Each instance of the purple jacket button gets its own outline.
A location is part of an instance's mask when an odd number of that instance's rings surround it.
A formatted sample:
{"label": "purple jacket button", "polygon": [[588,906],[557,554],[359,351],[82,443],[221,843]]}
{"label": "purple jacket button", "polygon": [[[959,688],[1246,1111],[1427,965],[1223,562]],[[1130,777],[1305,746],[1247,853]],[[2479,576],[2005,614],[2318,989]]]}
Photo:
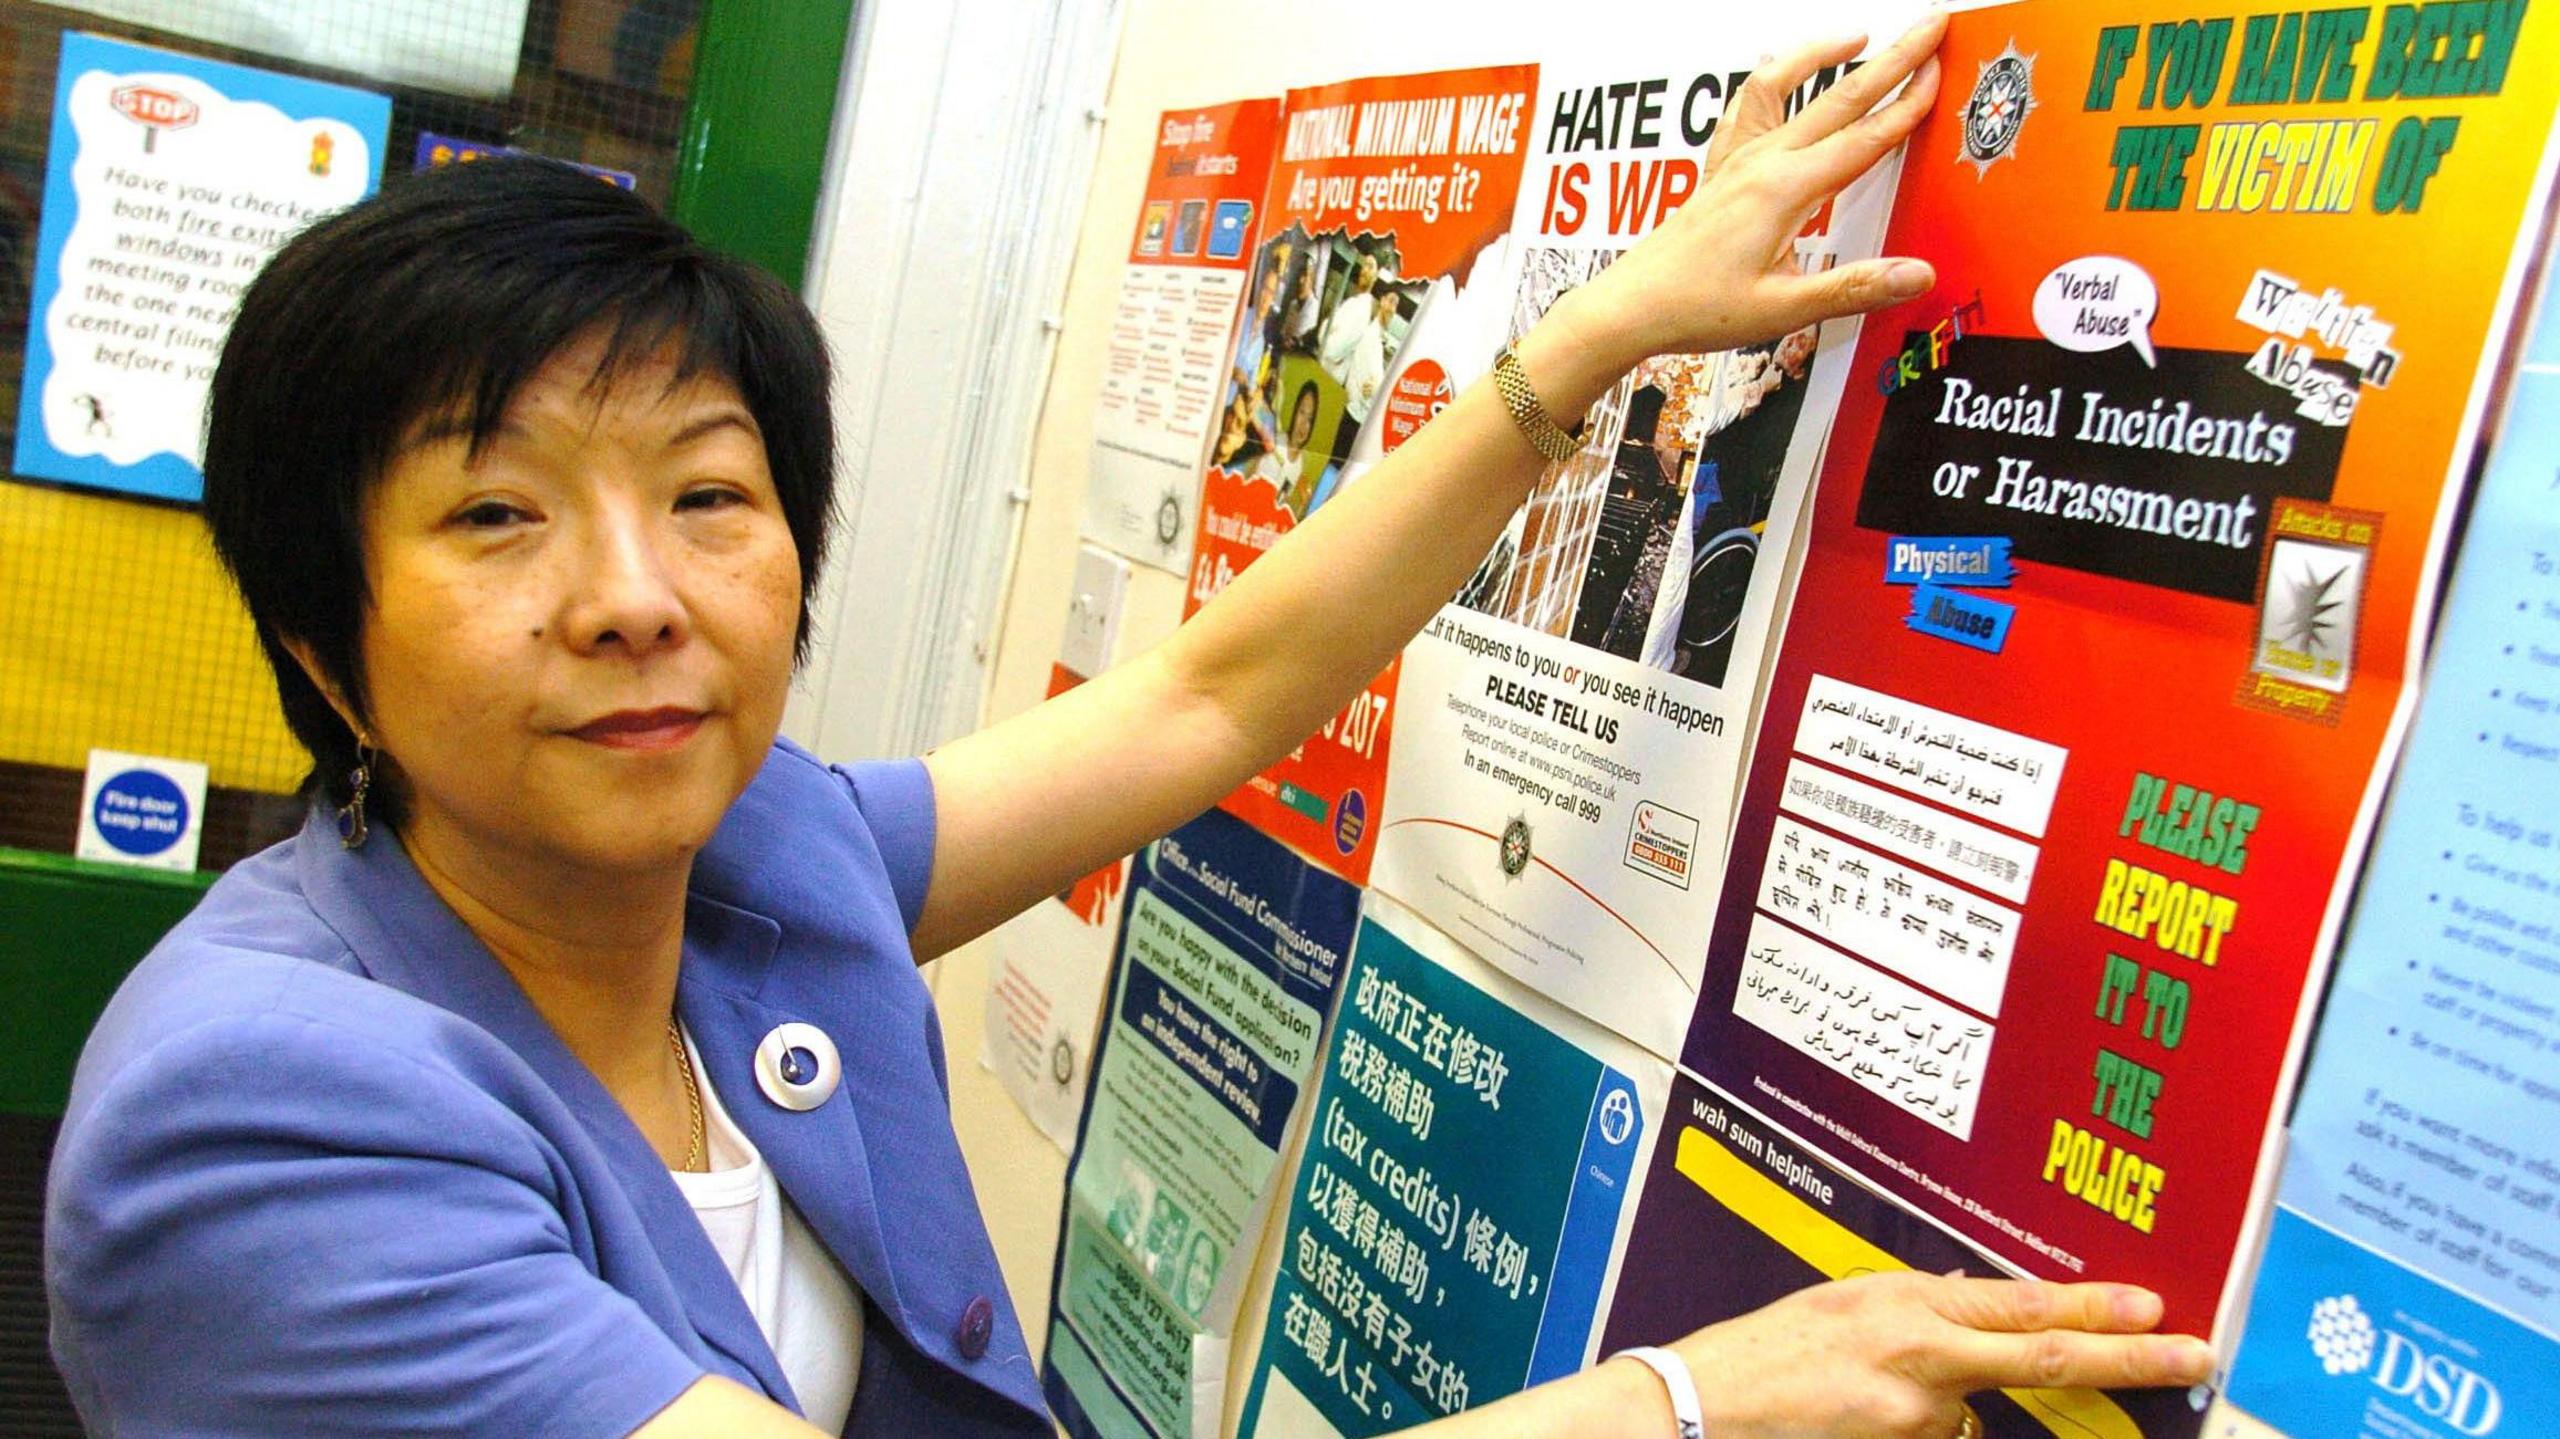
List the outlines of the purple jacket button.
{"label": "purple jacket button", "polygon": [[964,1359],[974,1361],[983,1356],[989,1346],[994,1326],[994,1311],[991,1301],[983,1295],[972,1299],[966,1307],[955,1332],[955,1339],[959,1353]]}

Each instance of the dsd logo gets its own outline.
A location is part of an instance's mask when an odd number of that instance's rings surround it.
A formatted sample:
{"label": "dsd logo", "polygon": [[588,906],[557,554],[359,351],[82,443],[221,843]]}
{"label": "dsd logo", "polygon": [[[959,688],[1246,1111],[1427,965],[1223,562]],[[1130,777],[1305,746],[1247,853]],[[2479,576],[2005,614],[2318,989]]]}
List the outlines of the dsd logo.
{"label": "dsd logo", "polygon": [[2432,1353],[2399,1329],[2379,1329],[2352,1294],[2321,1299],[2314,1305],[2307,1338],[2325,1373],[2338,1378],[2371,1372],[2369,1383],[2460,1433],[2476,1437],[2493,1433],[2502,1417],[2503,1402],[2493,1381],[2442,1354]]}
{"label": "dsd logo", "polygon": [[1963,110],[1960,159],[1976,166],[1978,180],[1997,161],[2011,156],[2025,121],[2037,104],[2033,89],[2034,56],[2020,56],[2013,39],[1998,56],[1981,64],[1976,85]]}

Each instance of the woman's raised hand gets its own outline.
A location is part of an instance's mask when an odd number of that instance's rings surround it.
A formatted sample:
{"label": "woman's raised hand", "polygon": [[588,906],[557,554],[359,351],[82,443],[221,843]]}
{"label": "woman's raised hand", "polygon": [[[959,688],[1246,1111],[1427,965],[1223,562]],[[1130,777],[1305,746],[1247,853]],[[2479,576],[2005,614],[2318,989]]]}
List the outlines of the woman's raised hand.
{"label": "woman's raised hand", "polygon": [[1690,1367],[1701,1396],[1708,1433],[1723,1439],[1952,1439],[1963,1427],[1965,1394],[1996,1388],[2125,1388],[2193,1385],[2210,1376],[2212,1352],[2199,1338],[2149,1334],[2162,1315],[2158,1296],[2136,1287],[2097,1283],[2061,1284],[1894,1273],[1863,1276],[1816,1286],[1668,1346]]}
{"label": "woman's raised hand", "polygon": [[[1863,312],[1916,296],[1935,283],[1931,267],[1917,260],[1878,258],[1805,275],[1793,261],[1792,241],[1823,204],[1890,152],[1926,114],[1936,95],[1943,17],[1932,16],[1786,119],[1787,98],[1819,69],[1848,62],[1865,42],[1856,36],[1817,43],[1761,67],[1729,103],[1707,155],[1700,187],[1670,218],[1556,311],[1604,368],[1619,371],[1655,354],[1715,351],[1765,341],[1832,317]],[[1886,105],[1879,102],[1907,78],[1911,82]]]}

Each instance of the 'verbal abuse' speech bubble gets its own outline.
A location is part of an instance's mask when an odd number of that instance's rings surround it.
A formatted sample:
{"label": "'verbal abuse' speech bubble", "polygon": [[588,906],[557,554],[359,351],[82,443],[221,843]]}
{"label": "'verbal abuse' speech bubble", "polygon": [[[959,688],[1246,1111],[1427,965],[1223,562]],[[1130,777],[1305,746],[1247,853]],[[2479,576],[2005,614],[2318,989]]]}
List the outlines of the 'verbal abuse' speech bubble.
{"label": "'verbal abuse' speech bubble", "polygon": [[2044,336],[2059,347],[2078,352],[2095,353],[2130,344],[2148,365],[2156,368],[2157,361],[2149,331],[2160,301],[2156,284],[2143,268],[2120,257],[2100,255],[2080,258],[2054,268],[2037,287],[2033,302],[2033,317]]}

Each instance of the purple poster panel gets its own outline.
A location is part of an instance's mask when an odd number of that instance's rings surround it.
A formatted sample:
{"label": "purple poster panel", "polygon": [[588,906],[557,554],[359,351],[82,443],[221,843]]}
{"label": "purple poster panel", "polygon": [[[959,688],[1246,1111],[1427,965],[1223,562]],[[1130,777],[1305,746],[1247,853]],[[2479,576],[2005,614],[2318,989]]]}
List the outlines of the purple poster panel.
{"label": "purple poster panel", "polygon": [[[1675,1073],[1662,1140],[1656,1145],[1599,1352],[1663,1343],[1701,1327],[1741,1315],[1823,1280],[1904,1269],[1996,1277],[2006,1272],[1964,1242],[1866,1187],[1773,1124],[1686,1073]],[[2203,1417],[2186,1391],[2095,1392],[2021,1389],[1972,1395],[1990,1439],[2194,1439]]]}

